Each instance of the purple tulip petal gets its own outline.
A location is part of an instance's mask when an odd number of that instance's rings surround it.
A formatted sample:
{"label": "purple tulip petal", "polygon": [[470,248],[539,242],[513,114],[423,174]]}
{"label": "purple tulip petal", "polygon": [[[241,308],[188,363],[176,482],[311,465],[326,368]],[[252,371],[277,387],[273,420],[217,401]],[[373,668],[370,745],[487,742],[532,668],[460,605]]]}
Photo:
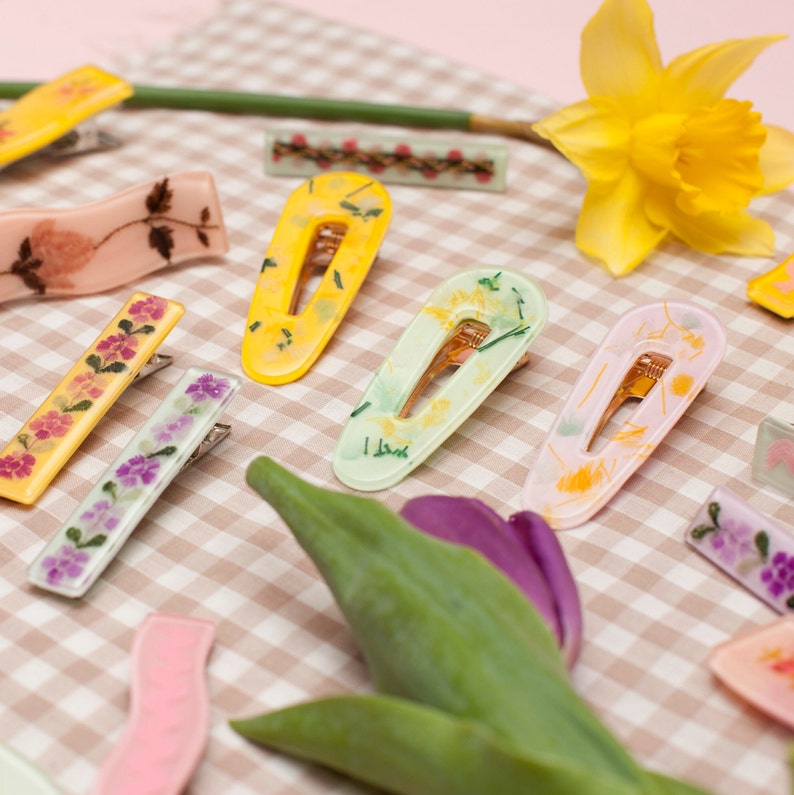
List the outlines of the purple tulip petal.
{"label": "purple tulip petal", "polygon": [[572,668],[580,653],[583,633],[583,621],[580,600],[577,587],[556,534],[540,515],[529,511],[523,511],[510,516],[508,524],[517,539],[533,558],[542,572],[550,588],[557,611],[562,635],[562,649],[568,668]]}
{"label": "purple tulip petal", "polygon": [[408,500],[400,513],[404,519],[422,531],[439,539],[473,548],[509,577],[526,594],[561,645],[564,640],[554,597],[543,572],[537,564],[528,546],[523,543],[509,525],[496,513],[481,501],[472,498],[429,495]]}

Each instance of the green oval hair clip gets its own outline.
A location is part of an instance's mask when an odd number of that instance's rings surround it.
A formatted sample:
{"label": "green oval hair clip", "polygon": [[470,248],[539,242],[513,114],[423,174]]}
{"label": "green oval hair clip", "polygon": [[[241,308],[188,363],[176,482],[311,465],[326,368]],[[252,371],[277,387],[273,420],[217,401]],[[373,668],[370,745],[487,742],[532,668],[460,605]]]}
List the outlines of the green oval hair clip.
{"label": "green oval hair clip", "polygon": [[[547,303],[542,289],[530,278],[518,272],[492,267],[482,267],[458,272],[440,284],[403,333],[365,391],[340,435],[333,457],[334,472],[341,482],[360,491],[375,491],[393,486],[420,464],[468,418],[513,368],[527,362],[527,349],[547,321]],[[437,380],[450,367],[458,368],[442,385]],[[431,395],[424,394],[434,381],[439,388]]]}

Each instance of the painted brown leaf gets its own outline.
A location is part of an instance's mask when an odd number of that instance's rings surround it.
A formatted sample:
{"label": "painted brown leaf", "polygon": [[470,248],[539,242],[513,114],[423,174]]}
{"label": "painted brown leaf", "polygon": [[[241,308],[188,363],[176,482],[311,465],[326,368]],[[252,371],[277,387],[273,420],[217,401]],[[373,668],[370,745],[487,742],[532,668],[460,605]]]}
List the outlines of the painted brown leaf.
{"label": "painted brown leaf", "polygon": [[174,245],[173,237],[171,228],[167,226],[152,226],[149,233],[149,245],[156,250],[165,260],[170,261],[171,255]]}
{"label": "painted brown leaf", "polygon": [[169,181],[167,177],[162,181],[155,184],[146,198],[145,203],[150,215],[167,213],[171,208],[171,202],[173,194],[169,186]]}

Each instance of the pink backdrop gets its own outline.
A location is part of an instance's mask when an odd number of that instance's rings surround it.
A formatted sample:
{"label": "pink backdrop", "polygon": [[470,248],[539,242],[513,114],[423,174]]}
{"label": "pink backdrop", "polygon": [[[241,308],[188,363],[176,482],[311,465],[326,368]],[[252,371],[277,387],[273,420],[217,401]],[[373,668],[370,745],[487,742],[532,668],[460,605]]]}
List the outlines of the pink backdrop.
{"label": "pink backdrop", "polygon": [[[490,0],[487,4],[442,0],[401,0],[389,3],[364,0],[290,0],[286,4],[386,35],[498,76],[566,103],[583,97],[578,71],[579,33],[599,4],[599,0],[566,0],[556,3],[520,0]],[[140,0],[110,3],[105,0],[73,0],[68,4],[51,0],[0,0],[5,35],[0,52],[0,79],[43,79],[88,61],[103,63],[114,56],[145,50],[204,20],[222,0]],[[665,61],[684,51],[716,40],[766,33],[794,33],[794,3],[787,0],[658,0],[652,2],[660,45]],[[772,46],[736,84],[731,96],[752,100],[765,119],[794,129],[794,105],[789,87],[794,70],[794,37]],[[475,97],[467,110],[477,110]]]}

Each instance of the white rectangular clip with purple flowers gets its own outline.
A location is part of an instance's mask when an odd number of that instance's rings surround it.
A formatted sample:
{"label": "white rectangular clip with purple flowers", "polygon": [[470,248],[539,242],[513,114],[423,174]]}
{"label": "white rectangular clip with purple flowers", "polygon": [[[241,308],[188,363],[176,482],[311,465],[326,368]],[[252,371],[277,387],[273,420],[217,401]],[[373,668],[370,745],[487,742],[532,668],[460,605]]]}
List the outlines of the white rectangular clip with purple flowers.
{"label": "white rectangular clip with purple flowers", "polygon": [[216,422],[242,384],[236,376],[203,368],[194,367],[187,370],[158,408],[136,434],[114,462],[28,569],[28,580],[38,587],[74,598],[83,596],[97,580],[152,505],[177,474],[228,435],[230,427]]}
{"label": "white rectangular clip with purple flowers", "polygon": [[779,613],[784,614],[794,610],[794,535],[754,508],[725,487],[716,487],[694,518],[686,532],[685,540],[694,548]]}

